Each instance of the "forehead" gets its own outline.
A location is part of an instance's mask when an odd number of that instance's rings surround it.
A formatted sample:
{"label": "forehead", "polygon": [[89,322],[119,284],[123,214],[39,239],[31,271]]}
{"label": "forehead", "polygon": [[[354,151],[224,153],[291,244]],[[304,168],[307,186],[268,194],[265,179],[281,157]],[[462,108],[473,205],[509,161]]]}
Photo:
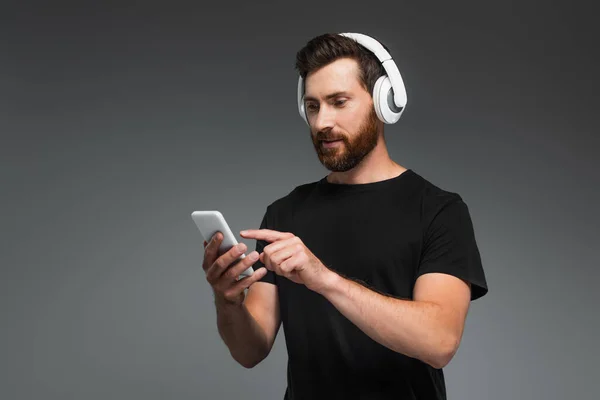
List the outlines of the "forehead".
{"label": "forehead", "polygon": [[359,73],[358,64],[354,59],[344,58],[335,61],[309,74],[305,80],[305,99],[314,99],[323,98],[332,93],[345,91],[350,92],[355,92],[360,90],[364,90],[361,85],[359,79]]}

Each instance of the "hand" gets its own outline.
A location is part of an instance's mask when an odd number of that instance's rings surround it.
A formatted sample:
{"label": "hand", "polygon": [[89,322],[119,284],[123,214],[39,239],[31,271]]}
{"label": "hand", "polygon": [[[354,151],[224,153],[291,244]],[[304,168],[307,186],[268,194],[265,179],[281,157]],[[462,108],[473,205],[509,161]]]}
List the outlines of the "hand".
{"label": "hand", "polygon": [[260,261],[263,262],[267,269],[287,278],[296,283],[303,284],[310,289],[318,292],[326,283],[332,272],[307,248],[300,238],[289,232],[282,232],[266,229],[259,229],[257,230],[248,230],[239,232],[242,237],[263,240],[271,243],[265,246],[260,256]]}
{"label": "hand", "polygon": [[261,268],[255,271],[251,276],[242,278],[238,282],[237,277],[244,271],[258,260],[258,254],[255,250],[249,254],[242,260],[236,261],[244,252],[246,248],[245,244],[241,243],[219,256],[218,249],[223,237],[222,232],[217,232],[208,244],[205,240],[204,243],[204,258],[202,267],[206,274],[206,278],[214,291],[216,300],[223,303],[231,305],[241,305],[245,299],[244,290],[263,277],[267,272],[265,268]]}

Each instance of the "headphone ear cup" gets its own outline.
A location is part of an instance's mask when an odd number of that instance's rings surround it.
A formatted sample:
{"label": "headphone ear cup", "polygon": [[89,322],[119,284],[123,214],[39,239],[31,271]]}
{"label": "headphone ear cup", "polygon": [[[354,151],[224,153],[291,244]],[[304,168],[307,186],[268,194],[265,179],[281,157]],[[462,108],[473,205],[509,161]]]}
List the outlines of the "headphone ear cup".
{"label": "headphone ear cup", "polygon": [[306,115],[305,110],[303,99],[302,100],[299,105],[299,113],[300,115],[307,125],[309,125]]}
{"label": "headphone ear cup", "polygon": [[390,101],[393,102],[393,91],[390,79],[387,75],[382,75],[376,82],[374,86],[373,93],[374,108],[379,119],[387,124],[393,124],[398,121],[402,113],[402,109],[398,109],[393,103],[395,110],[390,107]]}
{"label": "headphone ear cup", "polygon": [[302,77],[299,77],[297,90],[297,94],[298,110],[300,115],[307,125],[309,125],[306,114],[304,104],[304,83]]}

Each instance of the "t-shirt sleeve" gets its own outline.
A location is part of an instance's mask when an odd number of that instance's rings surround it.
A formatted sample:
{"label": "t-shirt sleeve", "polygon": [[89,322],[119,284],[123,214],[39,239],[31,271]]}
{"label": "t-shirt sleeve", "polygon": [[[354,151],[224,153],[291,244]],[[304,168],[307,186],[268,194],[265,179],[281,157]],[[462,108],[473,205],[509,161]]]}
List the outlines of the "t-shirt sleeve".
{"label": "t-shirt sleeve", "polygon": [[433,219],[427,228],[425,232],[421,258],[416,277],[433,272],[450,274],[471,283],[471,301],[479,298],[487,293],[488,289],[479,251],[476,241],[472,220],[466,203],[460,198],[443,207]]}
{"label": "t-shirt sleeve", "polygon": [[[270,212],[270,205],[266,211],[261,222],[259,229],[274,229],[271,223]],[[260,282],[265,282],[275,284],[276,275],[273,271],[267,270],[267,274],[257,281]],[[266,241],[256,239],[255,249],[259,255],[263,252],[264,247],[270,244]],[[258,260],[254,263],[253,268],[255,271],[261,268],[265,268],[264,263]]]}

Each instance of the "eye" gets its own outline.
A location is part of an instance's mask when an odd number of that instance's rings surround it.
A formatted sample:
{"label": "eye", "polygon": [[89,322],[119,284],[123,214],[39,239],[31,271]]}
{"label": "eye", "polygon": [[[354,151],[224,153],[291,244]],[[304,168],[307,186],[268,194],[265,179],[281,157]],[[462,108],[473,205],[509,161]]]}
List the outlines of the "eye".
{"label": "eye", "polygon": [[335,103],[336,106],[343,106],[345,104],[346,100],[344,99],[339,99],[341,100],[336,100]]}
{"label": "eye", "polygon": [[307,104],[305,108],[306,108],[307,111],[314,111],[318,109],[318,108],[315,104],[311,103]]}

